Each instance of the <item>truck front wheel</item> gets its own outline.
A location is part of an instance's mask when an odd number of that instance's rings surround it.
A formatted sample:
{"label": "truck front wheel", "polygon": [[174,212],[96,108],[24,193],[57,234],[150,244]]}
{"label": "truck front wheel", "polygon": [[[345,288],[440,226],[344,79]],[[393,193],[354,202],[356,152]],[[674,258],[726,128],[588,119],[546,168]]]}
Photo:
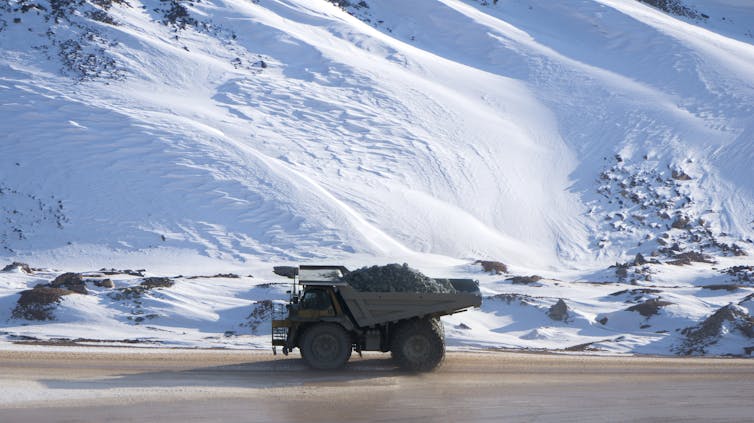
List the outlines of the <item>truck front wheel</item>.
{"label": "truck front wheel", "polygon": [[319,323],[307,329],[302,338],[300,346],[302,356],[309,366],[316,369],[328,370],[337,369],[343,367],[350,357],[352,350],[352,344],[349,335],[340,325],[332,323]]}
{"label": "truck front wheel", "polygon": [[414,372],[425,372],[434,369],[444,358],[445,353],[444,336],[441,322],[437,319],[424,318],[406,321],[398,325],[395,331],[391,345],[391,353],[393,358],[402,369]]}

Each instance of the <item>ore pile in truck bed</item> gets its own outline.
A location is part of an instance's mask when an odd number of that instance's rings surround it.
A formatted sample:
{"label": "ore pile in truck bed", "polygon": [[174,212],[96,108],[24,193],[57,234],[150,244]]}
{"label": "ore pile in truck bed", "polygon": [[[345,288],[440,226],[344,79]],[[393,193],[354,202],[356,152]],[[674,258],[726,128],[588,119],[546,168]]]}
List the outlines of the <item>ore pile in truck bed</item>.
{"label": "ore pile in truck bed", "polygon": [[363,267],[344,275],[341,279],[357,290],[363,292],[406,292],[429,293],[452,293],[456,291],[447,279],[433,279],[410,267],[406,263],[402,265],[394,263],[382,266]]}

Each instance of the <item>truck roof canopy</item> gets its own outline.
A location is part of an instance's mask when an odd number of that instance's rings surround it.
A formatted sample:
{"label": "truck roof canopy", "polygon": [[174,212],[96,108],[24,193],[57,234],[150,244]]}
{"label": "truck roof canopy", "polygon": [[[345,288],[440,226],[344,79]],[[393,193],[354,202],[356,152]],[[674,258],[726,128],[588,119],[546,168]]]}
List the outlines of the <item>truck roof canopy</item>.
{"label": "truck roof canopy", "polygon": [[312,285],[343,285],[346,283],[339,280],[350,271],[343,266],[308,265],[299,266],[299,282],[303,284]]}

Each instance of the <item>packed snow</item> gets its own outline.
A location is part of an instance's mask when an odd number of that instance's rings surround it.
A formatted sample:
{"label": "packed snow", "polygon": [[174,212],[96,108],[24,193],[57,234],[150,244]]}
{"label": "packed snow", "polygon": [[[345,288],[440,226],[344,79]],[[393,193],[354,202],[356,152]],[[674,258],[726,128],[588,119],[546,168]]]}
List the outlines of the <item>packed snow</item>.
{"label": "packed snow", "polygon": [[[618,353],[749,355],[754,348],[751,312],[754,274],[754,6],[743,0],[683,1],[692,13],[676,15],[637,1],[445,0],[330,2],[323,0],[207,0],[196,2],[144,0],[83,2],[10,0],[0,7],[0,263],[27,262],[33,269],[14,267],[0,273],[0,333],[9,342],[66,342],[268,349],[270,304],[286,300],[286,281],[272,275],[272,266],[283,264],[343,264],[349,267],[406,262],[430,276],[479,279],[484,298],[482,308],[443,318],[449,345],[454,348],[517,348]],[[21,292],[48,283],[64,272],[81,272],[88,293],[65,295],[50,308],[51,320],[30,320],[15,312]],[[172,286],[136,289],[147,277],[170,277]],[[505,262],[502,274],[483,273],[477,259]],[[96,285],[108,278],[113,287]]]}

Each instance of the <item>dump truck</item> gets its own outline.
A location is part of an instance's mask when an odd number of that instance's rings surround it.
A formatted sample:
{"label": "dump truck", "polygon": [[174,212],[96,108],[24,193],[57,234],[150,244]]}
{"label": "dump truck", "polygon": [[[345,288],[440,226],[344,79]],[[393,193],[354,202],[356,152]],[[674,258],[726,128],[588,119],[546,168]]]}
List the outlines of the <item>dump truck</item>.
{"label": "dump truck", "polygon": [[441,293],[395,292],[363,292],[355,289],[341,278],[350,272],[343,266],[310,266],[280,266],[275,268],[275,273],[293,279],[293,286],[288,304],[278,304],[273,308],[272,331],[273,353],[280,347],[285,355],[297,347],[306,364],[316,369],[338,369],[343,367],[353,352],[372,351],[389,352],[400,368],[414,372],[430,371],[440,364],[446,354],[444,332],[440,317],[482,305],[478,282],[470,279],[447,279],[455,292]]}

